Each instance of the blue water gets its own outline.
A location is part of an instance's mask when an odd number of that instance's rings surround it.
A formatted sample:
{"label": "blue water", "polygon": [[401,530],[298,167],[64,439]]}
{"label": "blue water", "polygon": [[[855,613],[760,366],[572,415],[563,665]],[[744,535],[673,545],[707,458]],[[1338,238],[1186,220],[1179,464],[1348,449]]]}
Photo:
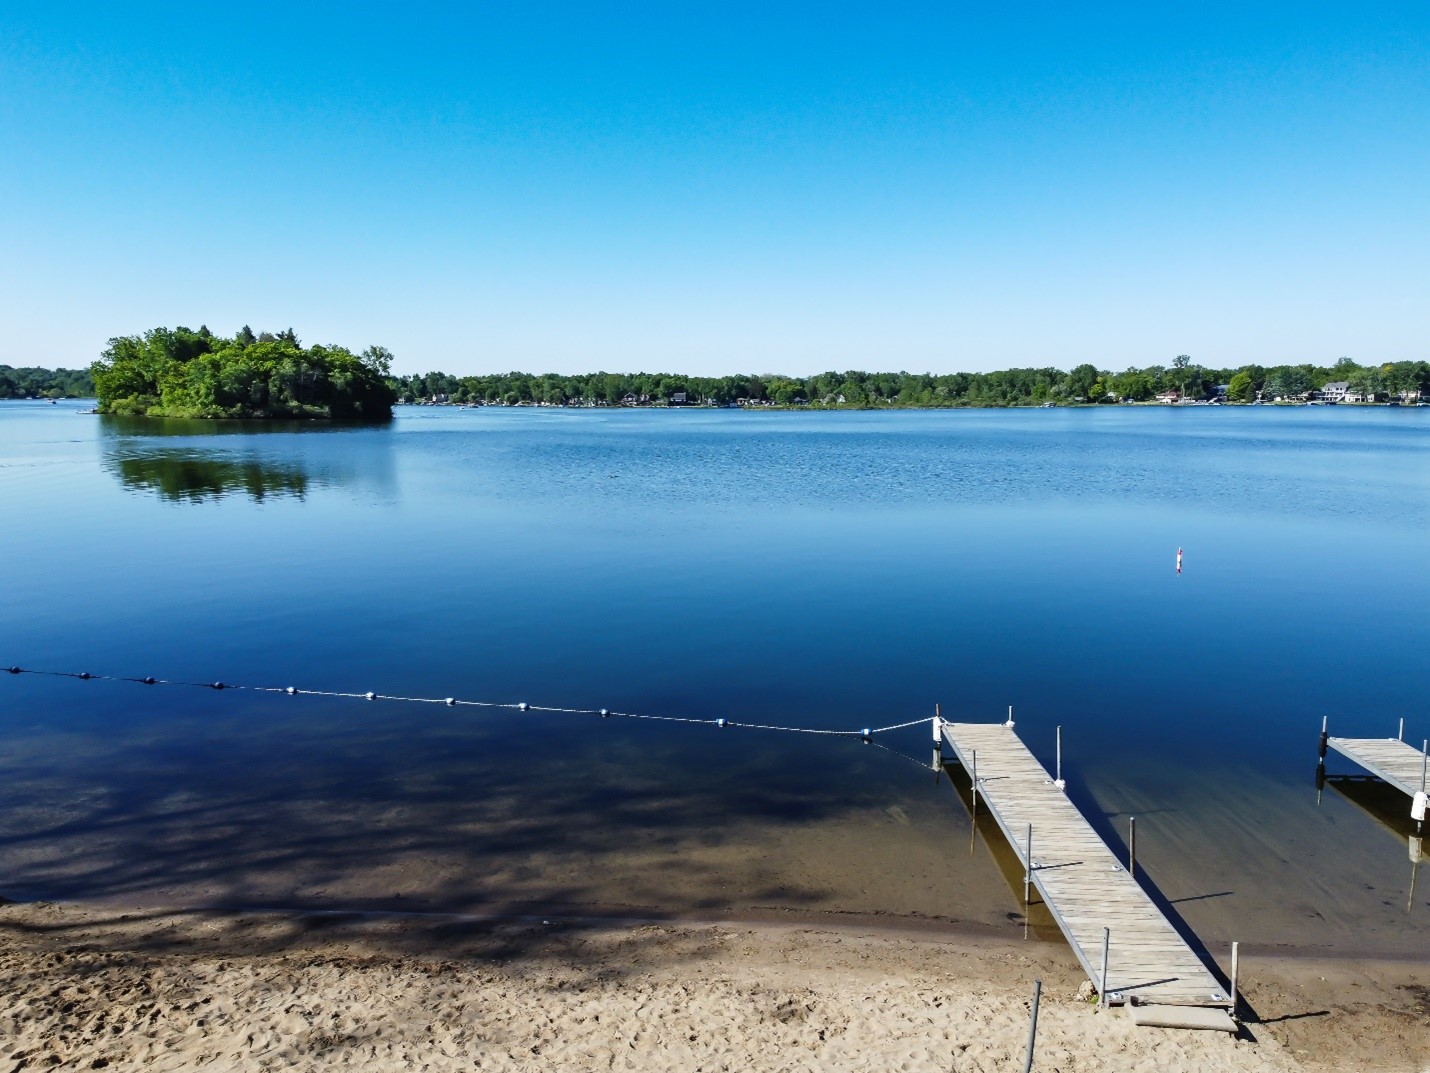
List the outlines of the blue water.
{"label": "blue water", "polygon": [[[1410,899],[1406,827],[1353,786],[1315,795],[1315,739],[1323,715],[1337,734],[1427,736],[1430,410],[1160,408],[852,414],[406,409],[376,430],[138,422],[78,414],[74,404],[0,403],[1,664],[166,678],[500,700],[817,727],[862,728],[929,716],[1000,720],[1011,703],[1026,741],[1051,764],[1054,726],[1063,725],[1070,791],[1115,841],[1128,812],[1139,814],[1139,862],[1203,938],[1352,950],[1430,950],[1430,875]],[[880,913],[1004,926],[1021,910],[987,845],[969,855],[967,816],[946,783],[932,779],[926,727],[889,734],[880,745],[694,726],[5,676],[0,679],[0,895],[146,901],[418,905],[439,908],[608,907],[695,914],[766,911]]]}

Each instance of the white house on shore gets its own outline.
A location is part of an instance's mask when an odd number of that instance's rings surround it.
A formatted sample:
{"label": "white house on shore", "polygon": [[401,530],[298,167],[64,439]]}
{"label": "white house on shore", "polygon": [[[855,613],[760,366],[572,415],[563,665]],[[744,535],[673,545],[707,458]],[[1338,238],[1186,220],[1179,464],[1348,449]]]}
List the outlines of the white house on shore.
{"label": "white house on shore", "polygon": [[1348,382],[1344,381],[1326,383],[1320,390],[1319,395],[1322,401],[1329,402],[1346,402],[1350,395]]}

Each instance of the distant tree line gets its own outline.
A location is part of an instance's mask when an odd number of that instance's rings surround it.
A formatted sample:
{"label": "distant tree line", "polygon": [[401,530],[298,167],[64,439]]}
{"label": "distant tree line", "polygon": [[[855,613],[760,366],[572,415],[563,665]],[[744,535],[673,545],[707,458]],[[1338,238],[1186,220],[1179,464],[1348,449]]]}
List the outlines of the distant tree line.
{"label": "distant tree line", "polygon": [[94,396],[95,387],[94,382],[88,370],[50,369],[27,367],[16,368],[6,365],[0,365],[0,399],[51,398],[89,398]]}
{"label": "distant tree line", "polygon": [[434,372],[396,377],[390,375],[391,353],[377,346],[355,355],[340,347],[302,347],[292,331],[254,334],[247,326],[229,340],[201,329],[163,329],[113,340],[92,371],[0,367],[0,397],[85,397],[99,392],[102,409],[111,412],[213,417],[275,416],[380,417],[390,412],[391,401],[418,402],[441,398],[458,403],[579,405],[668,405],[682,400],[692,404],[759,404],[839,408],[997,406],[1148,401],[1169,391],[1191,400],[1212,398],[1223,384],[1229,402],[1298,398],[1333,381],[1345,381],[1354,395],[1381,401],[1415,391],[1430,399],[1430,361],[1408,361],[1366,366],[1344,357],[1332,365],[1205,367],[1180,354],[1167,365],[1151,365],[1115,373],[1084,363],[1067,372],[1051,367],[948,374],[828,372],[809,377],[749,374],[707,378],[661,373],[534,374],[517,372],[468,376]]}
{"label": "distant tree line", "polygon": [[392,356],[384,347],[370,347],[358,356],[339,346],[302,346],[291,328],[283,332],[254,334],[247,325],[231,338],[216,336],[202,325],[198,330],[157,328],[140,335],[111,339],[100,360],[90,367],[102,413],[193,418],[328,418],[350,420],[390,419],[394,393],[388,378]]}
{"label": "distant tree line", "polygon": [[1267,367],[1252,364],[1232,369],[1207,369],[1181,354],[1168,365],[1154,365],[1113,373],[1085,363],[1066,372],[1052,367],[951,374],[828,372],[814,376],[740,375],[711,378],[663,374],[598,373],[575,375],[511,373],[462,377],[438,372],[392,378],[391,383],[401,402],[420,402],[440,398],[459,403],[586,405],[668,405],[678,401],[720,405],[751,403],[832,408],[995,406],[1146,401],[1173,390],[1184,399],[1209,399],[1222,384],[1230,401],[1298,397],[1331,381],[1348,381],[1352,392],[1381,400],[1405,392],[1422,391],[1430,398],[1430,363],[1422,361],[1363,366],[1346,357],[1327,367],[1310,364]]}

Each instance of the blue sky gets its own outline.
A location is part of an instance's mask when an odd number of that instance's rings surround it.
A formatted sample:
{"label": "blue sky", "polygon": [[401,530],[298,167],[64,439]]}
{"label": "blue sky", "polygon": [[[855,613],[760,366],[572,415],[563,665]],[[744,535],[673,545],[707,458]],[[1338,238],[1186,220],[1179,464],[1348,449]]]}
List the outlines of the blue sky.
{"label": "blue sky", "polygon": [[74,366],[93,359],[109,337],[163,324],[295,329],[304,340],[391,347],[400,370],[812,372],[830,368],[970,370],[1089,361],[1107,369],[1163,362],[1184,351],[1205,364],[1430,358],[1430,6],[1407,4],[1111,7],[955,5],[683,4],[372,6],[55,4],[0,6],[0,363]]}

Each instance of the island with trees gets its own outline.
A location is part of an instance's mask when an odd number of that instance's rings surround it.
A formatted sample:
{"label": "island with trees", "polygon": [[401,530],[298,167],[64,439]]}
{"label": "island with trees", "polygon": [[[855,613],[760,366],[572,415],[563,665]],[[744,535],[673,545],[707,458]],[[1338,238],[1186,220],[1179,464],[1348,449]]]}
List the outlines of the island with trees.
{"label": "island with trees", "polygon": [[140,335],[114,338],[91,369],[100,412],[138,416],[218,419],[328,419],[348,421],[380,421],[390,419],[395,395],[389,378],[392,355],[383,347],[370,347],[358,355],[338,346],[302,346],[293,331],[255,334],[246,326],[231,338],[216,336],[206,328],[157,328]]}

